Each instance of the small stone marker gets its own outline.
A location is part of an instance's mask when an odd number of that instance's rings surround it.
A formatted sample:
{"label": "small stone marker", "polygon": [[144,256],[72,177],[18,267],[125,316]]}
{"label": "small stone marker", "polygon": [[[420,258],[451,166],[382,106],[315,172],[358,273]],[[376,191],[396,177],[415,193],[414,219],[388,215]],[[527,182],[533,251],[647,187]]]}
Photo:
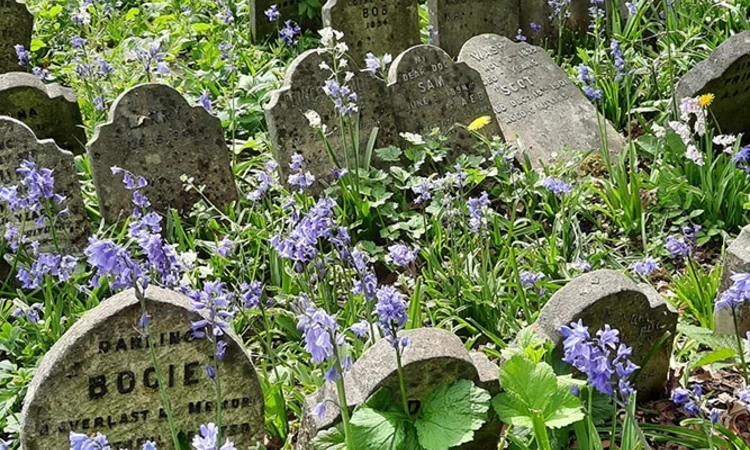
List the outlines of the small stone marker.
{"label": "small stone marker", "polygon": [[[582,319],[592,335],[606,324],[619,330],[621,343],[633,348],[631,359],[633,363],[642,367],[635,381],[639,401],[659,397],[663,392],[668,376],[670,359],[678,315],[651,286],[643,284],[638,285],[621,273],[613,270],[598,270],[577,277],[553,295],[541,311],[537,320],[533,326],[540,336],[551,340],[561,357],[562,338],[559,333],[560,328]],[[666,333],[671,334],[644,365],[644,360],[655,346],[662,340]]]}
{"label": "small stone marker", "polygon": [[[483,355],[475,356],[466,349],[458,337],[447,331],[435,328],[421,328],[398,333],[409,338],[409,343],[402,357],[406,387],[410,405],[416,406],[440,385],[460,380],[470,380],[493,395],[500,391],[499,369]],[[384,338],[367,350],[344,377],[349,408],[362,404],[382,387],[388,387],[393,394],[393,402],[400,402],[399,386],[395,351]],[[338,402],[335,385],[328,382],[324,387],[306,399],[298,441],[298,450],[312,450],[312,440],[318,433],[335,425],[340,421],[340,411],[332,402],[327,402],[326,413],[321,420],[312,413],[313,408],[324,399]],[[501,425],[495,420],[490,420],[483,428],[477,431],[473,442],[455,448],[463,450],[484,450],[497,447]]]}
{"label": "small stone marker", "polygon": [[[345,165],[347,158],[344,154],[340,128],[332,99],[322,89],[331,73],[319,67],[322,62],[332,65],[330,55],[324,50],[316,49],[304,52],[293,61],[286,74],[283,87],[272,93],[270,101],[265,107],[265,115],[282,181],[286,183],[289,173],[289,163],[292,155],[299,152],[305,159],[305,170],[309,171],[319,180],[329,179],[333,168],[330,157],[317,131],[311,127],[305,113],[311,110],[317,112],[327,129],[328,140],[341,166]],[[348,85],[358,96],[356,103],[359,107],[360,149],[362,158],[373,128],[379,128],[375,149],[398,144],[398,136],[385,83],[369,73],[356,71]],[[350,162],[354,160],[354,154],[348,156]],[[376,165],[379,159],[373,155]]]}
{"label": "small stone marker", "polygon": [[421,43],[419,17],[419,5],[417,0],[328,0],[323,9],[323,18],[324,26],[344,33],[343,41],[347,43],[349,49],[348,54],[354,61],[357,67],[364,68],[364,60],[368,51],[379,57],[387,53],[396,55],[413,46]]}
{"label": "small stone marker", "polygon": [[[491,104],[479,73],[464,63],[456,63],[443,49],[430,45],[418,45],[399,55],[390,68],[388,86],[396,122],[400,133],[407,132],[421,134],[426,134],[436,127],[446,134],[455,123],[467,126],[481,116],[488,116],[491,122],[479,131],[487,137],[502,136],[494,116]],[[450,135],[455,153],[472,154],[477,139],[464,129],[456,127]]]}
{"label": "small stone marker", "polygon": [[[502,132],[509,141],[520,140],[520,147],[529,154],[531,162],[537,166],[555,161],[554,155],[566,147],[584,152],[602,148],[596,109],[586,98],[579,89],[542,48],[523,43],[515,43],[504,37],[493,34],[484,34],[470,39],[462,48],[459,59],[478,71],[482,78]],[[626,145],[621,135],[602,117],[601,121],[606,124],[609,153],[617,153]]]}
{"label": "small stone marker", "polygon": [[200,106],[192,107],[173,87],[157,84],[147,84],[134,87],[122,94],[112,105],[108,122],[98,127],[94,137],[88,145],[88,153],[103,217],[111,224],[123,215],[128,216],[132,210],[132,193],[122,185],[122,175],[114,175],[110,169],[114,166],[120,167],[138,176],[142,176],[150,183],[144,192],[151,202],[154,211],[165,212],[169,207],[186,214],[201,197],[194,191],[185,192],[181,178],[183,174],[193,179],[193,184],[198,187],[205,186],[203,193],[213,205],[222,206],[238,199],[230,162],[230,157],[220,120]]}
{"label": "small stone marker", "polygon": [[[251,12],[251,29],[255,42],[261,42],[268,37],[277,35],[280,28],[282,28],[287,20],[291,20],[300,25],[303,30],[312,30],[317,31],[321,26],[321,20],[319,16],[314,18],[304,17],[300,15],[300,4],[304,2],[301,0],[251,0],[250,10]],[[280,15],[277,21],[270,21],[265,12],[273,6],[277,6]]]}
{"label": "small stone marker", "polygon": [[[739,235],[726,249],[722,275],[720,283],[719,296],[733,284],[731,276],[736,273],[746,273],[750,272],[750,226],[746,226],[741,231]],[[734,335],[735,331],[734,320],[731,310],[727,309],[716,310],[714,316],[715,332]],[[750,307],[744,304],[737,309],[737,317],[739,330],[741,336],[745,336],[750,329]]]}
{"label": "small stone marker", "polygon": [[698,64],[681,79],[677,87],[677,99],[711,93],[715,95],[715,99],[709,107],[711,113],[723,134],[733,134],[744,133],[743,140],[750,143],[750,114],[747,109],[750,102],[750,31],[745,31],[729,38],[716,49],[708,59]]}
{"label": "small stone marker", "polygon": [[[147,439],[154,441],[160,450],[174,450],[159,391],[159,385],[150,354],[149,345],[138,326],[142,314],[139,302],[132,289],[114,296],[88,312],[72,326],[44,357],[25,398],[21,421],[21,445],[26,450],[42,450],[68,448],[70,431],[91,435],[97,431],[107,435],[112,448],[140,449]],[[205,318],[192,310],[187,296],[151,286],[146,293],[152,339],[172,407],[176,428],[191,436],[198,432],[200,425],[216,421],[216,393],[214,383],[206,374],[205,366],[213,360],[214,346],[205,339],[197,340],[192,337],[191,322]],[[256,373],[248,355],[232,332],[222,336],[227,345],[226,354],[220,367],[223,399],[222,425],[223,435],[232,440],[238,449],[246,449],[264,436],[264,399]]]}
{"label": "small stone marker", "polygon": [[486,33],[496,33],[506,36],[515,37],[520,27],[519,22],[520,9],[519,0],[428,0],[428,6],[430,17],[430,22],[433,27],[433,36],[434,44],[440,47],[453,57],[457,57],[463,44],[473,36]]}
{"label": "small stone marker", "polygon": [[85,143],[87,139],[79,106],[75,95],[71,89],[55,84],[45,85],[34,75],[22,72],[14,72],[0,75],[0,115],[12,117],[23,122],[31,128],[39,139],[54,139],[58,146],[75,154],[84,154]]}
{"label": "small stone marker", "polygon": [[[36,224],[36,220],[39,216],[26,217],[24,223],[23,216],[16,217],[10,212],[4,212],[0,205],[0,215],[8,214],[11,223],[20,229],[23,223],[23,234],[28,238],[39,242],[41,251],[51,251],[58,250],[62,253],[74,253],[81,250],[85,247],[89,233],[89,224],[80,189],[78,178],[72,153],[62,150],[51,140],[38,140],[30,128],[21,122],[9,117],[0,116],[0,186],[6,187],[19,185],[21,180],[16,171],[23,161],[31,156],[36,164],[37,169],[47,168],[53,170],[54,192],[66,198],[59,206],[53,200],[53,206],[58,213],[67,208],[67,214],[54,217],[54,234],[50,219],[46,219],[41,227]],[[5,233],[4,225],[0,232]]]}
{"label": "small stone marker", "polygon": [[33,16],[28,10],[25,3],[15,0],[0,0],[0,44],[0,74],[23,70],[19,64],[15,49],[15,45],[22,45],[26,50],[30,49],[33,26]]}

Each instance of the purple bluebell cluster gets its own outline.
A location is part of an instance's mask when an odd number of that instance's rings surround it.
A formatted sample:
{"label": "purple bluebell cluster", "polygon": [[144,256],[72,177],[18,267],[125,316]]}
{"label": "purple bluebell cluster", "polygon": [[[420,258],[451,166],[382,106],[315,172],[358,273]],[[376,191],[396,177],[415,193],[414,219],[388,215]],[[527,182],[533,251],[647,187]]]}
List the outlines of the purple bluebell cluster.
{"label": "purple bluebell cluster", "polygon": [[246,309],[252,309],[257,308],[260,304],[263,288],[261,282],[254,280],[249,283],[242,283],[240,288],[241,290],[240,298],[243,304]]}
{"label": "purple bluebell cluster", "polygon": [[[544,278],[544,274],[540,272],[522,271],[519,274],[520,283],[522,287],[526,289],[535,289],[538,282],[539,282]],[[544,289],[540,287],[539,292],[540,296],[544,294]]]}
{"label": "purple bluebell cluster", "polygon": [[289,47],[295,46],[298,42],[297,38],[301,33],[301,29],[299,25],[295,22],[291,20],[287,20],[284,25],[279,31],[281,40]]}
{"label": "purple bluebell cluster", "polygon": [[520,27],[517,31],[516,40],[518,42],[526,42],[527,38],[526,37],[523,33],[521,28]]}
{"label": "purple bluebell cluster", "polygon": [[410,188],[415,196],[416,196],[415,201],[416,204],[421,205],[432,199],[432,195],[431,193],[432,185],[429,180],[425,180],[420,183],[416,184]]}
{"label": "purple bluebell cluster", "polygon": [[566,19],[570,17],[570,8],[571,0],[548,0],[548,4],[552,9],[550,16],[550,20],[558,19],[562,20]]}
{"label": "purple bluebell cluster", "polygon": [[733,155],[731,161],[737,165],[738,167],[749,175],[750,175],[750,145],[748,145],[743,147]]}
{"label": "purple bluebell cluster", "polygon": [[[69,436],[70,444],[70,450],[113,450],[110,445],[106,436],[98,432],[92,436],[80,433],[76,433],[71,431]],[[142,445],[142,450],[157,450],[155,443],[151,441],[147,441]],[[215,446],[214,447],[202,448],[199,450],[217,450]],[[225,448],[223,446],[221,450],[237,450],[233,447]],[[7,447],[3,448],[1,444],[4,441],[0,440],[0,450],[7,450]]]}
{"label": "purple bluebell cluster", "polygon": [[372,52],[367,52],[365,60],[366,70],[374,74],[377,74],[379,70],[385,70],[388,65],[392,62],[392,54],[387,53],[381,58],[376,57]]}
{"label": "purple bluebell cluster", "polygon": [[275,161],[271,161],[265,164],[265,169],[256,175],[257,185],[255,189],[247,194],[247,199],[253,202],[261,201],[275,183],[273,177],[273,173],[276,169],[278,165]]}
{"label": "purple bluebell cluster", "polygon": [[668,236],[666,242],[665,247],[674,259],[675,258],[688,257],[691,253],[691,248],[685,240],[685,237],[680,237]]}
{"label": "purple bluebell cluster", "polygon": [[570,185],[561,179],[557,179],[548,175],[542,182],[542,186],[552,192],[558,196],[569,193],[571,189]]}
{"label": "purple bluebell cluster", "polygon": [[200,426],[200,433],[194,436],[192,442],[192,446],[194,450],[237,450],[233,443],[227,438],[224,444],[219,447],[220,442],[218,442],[219,436],[219,428],[213,423]]}
{"label": "purple bluebell cluster", "polygon": [[342,116],[348,116],[358,111],[359,109],[357,103],[358,97],[356,93],[351,90],[351,88],[344,83],[343,85],[333,78],[329,78],[326,82],[323,88],[324,92],[333,100],[336,111]]}
{"label": "purple bluebell cluster", "polygon": [[607,325],[596,333],[596,337],[592,338],[586,326],[580,321],[561,327],[560,333],[564,338],[563,347],[564,353],[563,360],[587,376],[589,385],[598,391],[611,397],[615,395],[616,391],[626,400],[635,392],[629,378],[639,367],[629,360],[633,349],[620,343],[619,331]]}
{"label": "purple bluebell cluster", "polygon": [[18,44],[13,46],[17,57],[19,66],[26,67],[30,62],[32,56],[30,51],[26,50],[23,45]]}
{"label": "purple bluebell cluster", "polygon": [[469,198],[468,202],[469,222],[470,228],[472,232],[476,233],[483,229],[486,229],[488,224],[487,217],[487,213],[490,206],[490,202],[486,191],[483,191],[479,197]]}
{"label": "purple bluebell cluster", "polygon": [[592,267],[592,266],[588,261],[581,259],[577,259],[576,261],[571,264],[571,268],[585,273],[591,271]]}
{"label": "purple bluebell cluster", "polygon": [[672,393],[671,398],[675,405],[682,408],[688,415],[693,417],[698,416],[701,412],[700,404],[703,396],[703,392],[701,386],[698,384],[694,384],[691,390],[680,388],[674,389]]}
{"label": "purple bluebell cluster", "polygon": [[273,22],[277,21],[280,17],[280,12],[278,8],[278,5],[271,5],[271,7],[263,12],[267,17],[269,21],[269,22]]}
{"label": "purple bluebell cluster", "polygon": [[397,266],[404,268],[408,267],[415,262],[419,251],[419,247],[410,248],[403,244],[395,244],[388,247],[389,257]]}
{"label": "purple bluebell cluster", "polygon": [[136,56],[141,63],[145,72],[150,73],[154,70],[157,74],[165,76],[170,73],[169,65],[165,61],[166,54],[161,51],[161,42],[157,40],[152,42],[146,47],[138,49]]}
{"label": "purple bluebell cluster", "polygon": [[298,320],[297,329],[303,333],[304,347],[307,352],[311,355],[311,359],[314,364],[320,364],[331,360],[334,356],[334,345],[342,346],[344,342],[344,336],[340,334],[338,324],[335,317],[330,315],[322,308],[317,308],[305,294],[301,294],[295,307],[298,314]]}
{"label": "purple bluebell cluster", "polygon": [[582,89],[587,97],[592,101],[597,101],[601,100],[603,96],[603,92],[601,89],[597,89],[596,79],[589,67],[582,63],[578,65],[579,71],[579,80],[583,85]]}
{"label": "purple bluebell cluster", "polygon": [[78,261],[76,257],[69,255],[62,255],[55,253],[40,253],[34,260],[29,269],[21,268],[18,271],[17,278],[21,283],[23,289],[38,289],[44,279],[45,275],[49,275],[60,282],[64,282],[70,279],[76,267]]}
{"label": "purple bluebell cluster", "polygon": [[41,318],[41,315],[44,314],[44,304],[40,303],[35,303],[29,306],[18,307],[13,310],[10,316],[14,318],[19,318],[24,317],[34,324],[38,323]]}
{"label": "purple bluebell cluster", "polygon": [[301,154],[295,153],[291,158],[290,166],[291,172],[287,181],[291,186],[295,186],[298,188],[298,192],[303,192],[311,186],[315,182],[315,177],[308,171],[304,171],[304,159]]}
{"label": "purple bluebell cluster", "polygon": [[625,73],[625,61],[624,57],[620,43],[616,40],[611,40],[610,47],[614,61],[614,64],[616,72],[616,77],[615,79],[618,83],[622,81]]}
{"label": "purple bluebell cluster", "polygon": [[407,338],[397,338],[397,332],[406,324],[407,318],[407,303],[402,292],[389,284],[378,289],[376,294],[377,300],[375,307],[375,312],[379,318],[379,324],[384,333],[391,344],[397,351],[402,351],[408,344]]}
{"label": "purple bluebell cluster", "polygon": [[286,238],[278,234],[271,239],[271,245],[282,258],[290,260],[295,263],[296,270],[300,271],[318,255],[318,244],[323,239],[330,239],[333,233],[332,228],[334,224],[332,217],[336,204],[331,198],[321,197],[305,216],[300,218]]}
{"label": "purple bluebell cluster", "polygon": [[660,267],[657,261],[650,257],[646,257],[641,261],[635,262],[632,267],[633,272],[638,275],[645,277],[649,276],[656,272]]}
{"label": "purple bluebell cluster", "polygon": [[601,19],[605,17],[604,0],[590,0],[591,5],[588,10],[591,18],[591,22],[589,26],[590,29],[595,29],[597,22]]}
{"label": "purple bluebell cluster", "polygon": [[750,301],[750,273],[735,273],[731,276],[732,284],[726,291],[724,291],[721,295],[715,306],[717,310],[728,309],[736,312],[737,308]]}
{"label": "purple bluebell cluster", "polygon": [[206,111],[210,112],[214,109],[213,108],[211,101],[210,94],[206,91],[204,91],[201,95],[199,99],[199,102],[203,107]]}

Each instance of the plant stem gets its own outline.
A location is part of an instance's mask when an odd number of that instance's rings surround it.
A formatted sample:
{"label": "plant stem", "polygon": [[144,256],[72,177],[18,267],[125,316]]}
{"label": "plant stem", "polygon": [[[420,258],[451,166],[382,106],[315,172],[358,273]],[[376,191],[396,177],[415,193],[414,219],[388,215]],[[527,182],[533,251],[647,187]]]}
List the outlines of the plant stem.
{"label": "plant stem", "polygon": [[735,333],[734,332],[737,342],[737,350],[740,356],[744,379],[746,387],[750,383],[750,379],[748,376],[747,362],[746,361],[744,348],[742,344],[742,338],[741,340],[738,324],[737,316],[735,308],[732,308],[732,314]]}
{"label": "plant stem", "polygon": [[[342,420],[344,427],[344,431],[347,450],[356,450],[353,444],[349,412],[344,382],[344,375],[338,346],[334,344],[334,349],[335,367],[339,375],[340,375],[336,381],[337,392],[339,400],[339,408],[341,412]],[[331,335],[334,342],[336,341],[336,335]]]}
{"label": "plant stem", "polygon": [[405,413],[408,417],[410,414],[408,403],[406,389],[403,369],[401,352],[397,346],[396,350],[397,368],[399,382],[400,392],[402,400],[402,405]]}

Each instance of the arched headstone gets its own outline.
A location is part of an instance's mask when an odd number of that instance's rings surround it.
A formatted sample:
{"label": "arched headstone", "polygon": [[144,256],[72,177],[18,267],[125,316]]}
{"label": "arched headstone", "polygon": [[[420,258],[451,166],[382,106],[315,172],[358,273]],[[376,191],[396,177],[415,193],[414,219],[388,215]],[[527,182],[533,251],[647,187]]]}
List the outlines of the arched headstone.
{"label": "arched headstone", "polygon": [[33,17],[27,8],[24,2],[16,0],[0,0],[0,41],[0,74],[23,70],[19,64],[15,49],[15,45],[22,45],[26,51],[30,49],[31,39],[33,28]]}

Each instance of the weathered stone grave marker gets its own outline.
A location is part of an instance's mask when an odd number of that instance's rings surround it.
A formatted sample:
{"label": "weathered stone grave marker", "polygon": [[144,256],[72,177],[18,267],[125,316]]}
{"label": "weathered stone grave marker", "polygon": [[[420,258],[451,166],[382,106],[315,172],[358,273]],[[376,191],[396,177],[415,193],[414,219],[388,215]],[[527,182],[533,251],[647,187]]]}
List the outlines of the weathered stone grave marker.
{"label": "weathered stone grave marker", "polygon": [[134,87],[122,94],[112,105],[108,122],[98,127],[94,137],[88,145],[88,153],[103,217],[109,222],[115,222],[121,215],[128,216],[132,210],[131,193],[122,185],[122,175],[114,175],[110,168],[117,166],[146,179],[149,184],[144,192],[151,202],[153,210],[164,213],[170,207],[184,214],[201,198],[195,191],[185,192],[181,178],[183,174],[193,179],[194,186],[205,186],[203,194],[214,205],[223,206],[237,199],[237,194],[230,162],[230,157],[220,120],[199,106],[193,107],[173,88],[158,84],[146,84]]}
{"label": "weathered stone grave marker", "polygon": [[[112,448],[139,449],[147,439],[154,441],[159,449],[174,450],[159,391],[159,385],[151,358],[147,339],[137,327],[143,312],[134,291],[129,290],[114,296],[88,312],[68,330],[44,357],[26,396],[21,421],[21,445],[26,450],[45,450],[69,447],[70,431],[88,434],[100,432],[108,436]],[[213,361],[214,345],[205,339],[193,339],[190,322],[205,318],[192,310],[189,299],[180,294],[151,286],[146,293],[146,305],[150,316],[151,336],[171,403],[176,427],[189,436],[198,432],[199,426],[216,420],[216,393],[214,383],[206,374],[205,366]],[[222,337],[228,345],[221,367],[223,404],[223,435],[232,440],[238,448],[248,448],[264,436],[264,399],[255,370],[240,341],[230,332]]]}
{"label": "weathered stone grave marker", "polygon": [[379,57],[387,53],[396,55],[409,48],[420,43],[419,16],[419,5],[417,0],[328,0],[323,9],[323,21],[325,26],[344,33],[343,41],[347,43],[349,49],[348,54],[354,61],[357,67],[364,68],[364,59],[369,51]]}
{"label": "weathered stone grave marker", "polygon": [[[330,54],[326,50],[317,49],[305,51],[294,60],[287,71],[283,87],[272,93],[271,99],[265,107],[265,115],[282,181],[287,181],[291,156],[297,152],[305,158],[305,169],[310,171],[319,181],[330,178],[333,167],[329,156],[317,130],[312,128],[305,113],[312,110],[319,114],[322,124],[326,126],[328,140],[340,165],[344,166],[348,158],[351,164],[356,156],[352,154],[345,156],[340,127],[332,99],[327,96],[323,88],[330,75],[329,71],[320,69],[320,64],[324,62],[331,66]],[[356,103],[359,109],[360,149],[362,158],[372,130],[378,126],[378,135],[375,149],[398,144],[398,136],[385,83],[369,73],[356,71],[348,85],[358,96]],[[374,163],[378,163],[377,156],[373,155]],[[352,149],[350,141],[347,148]]]}
{"label": "weathered stone grave marker", "polygon": [[[252,34],[256,42],[262,41],[269,36],[274,36],[278,33],[278,29],[283,27],[286,20],[291,20],[300,25],[302,29],[317,30],[321,27],[321,20],[319,16],[314,18],[300,15],[300,6],[301,0],[251,0],[250,10],[251,18],[251,28]],[[270,21],[265,12],[274,6],[278,9],[279,17],[276,21]]]}
{"label": "weathered stone grave marker", "polygon": [[34,75],[22,72],[14,72],[0,75],[0,115],[12,117],[23,122],[31,128],[39,139],[54,139],[58,146],[75,154],[83,154],[86,140],[86,135],[80,110],[76,97],[72,90],[56,84],[45,85]]}
{"label": "weathered stone grave marker", "polygon": [[729,38],[716,49],[707,60],[701,62],[691,69],[679,82],[677,88],[677,99],[711,93],[715,98],[709,109],[722,133],[744,133],[743,140],[750,143],[750,114],[747,109],[750,102],[750,31],[745,31]]}
{"label": "weathered stone grave marker", "polygon": [[[16,171],[23,161],[32,156],[38,170],[44,168],[53,170],[54,192],[65,197],[61,205],[52,200],[53,212],[58,213],[66,209],[68,213],[44,220],[43,225],[37,225],[36,220],[39,216],[32,213],[24,219],[23,215],[17,216],[10,212],[3,212],[0,205],[0,215],[8,214],[11,223],[28,238],[39,242],[41,251],[51,251],[58,250],[63,253],[72,253],[82,250],[86,244],[89,233],[88,221],[81,193],[72,153],[62,150],[51,140],[38,140],[30,128],[21,122],[9,117],[0,116],[0,186],[6,187],[20,185],[21,178]],[[5,233],[5,225],[0,232]]]}
{"label": "weathered stone grave marker", "polygon": [[554,162],[554,156],[566,147],[584,152],[602,147],[599,129],[601,124],[605,124],[609,153],[618,153],[625,144],[624,139],[603,117],[597,118],[598,112],[579,89],[542,48],[523,43],[515,43],[504,37],[493,34],[484,34],[470,39],[462,48],[458,59],[478,71],[484,81],[485,87],[502,132],[509,141],[521,140],[521,149],[527,151],[534,166]]}
{"label": "weathered stone grave marker", "polygon": [[[455,63],[447,53],[438,47],[427,45],[418,45],[399,55],[390,68],[388,86],[396,122],[400,132],[426,134],[436,127],[446,134],[455,123],[467,126],[476,119],[485,116],[490,117],[490,123],[479,131],[487,137],[502,136],[493,112],[491,104],[479,73],[464,63]],[[477,139],[464,129],[457,126],[449,135],[456,153],[472,153]]]}
{"label": "weathered stone grave marker", "polygon": [[519,21],[520,8],[518,0],[428,0],[428,6],[433,33],[434,44],[440,47],[453,57],[457,57],[463,44],[473,36],[486,33],[496,33],[510,37],[515,37],[520,26]]}
{"label": "weathered stone grave marker", "polygon": [[33,17],[23,2],[15,0],[0,0],[0,74],[10,72],[23,70],[19,64],[15,49],[15,45],[22,45],[27,51],[30,48],[33,25]]}
{"label": "weathered stone grave marker", "polygon": [[[620,341],[633,349],[631,359],[633,363],[642,366],[639,377],[634,379],[639,401],[662,395],[668,376],[670,359],[678,315],[650,285],[637,284],[619,272],[611,270],[598,270],[577,277],[555,293],[542,309],[537,320],[533,326],[539,335],[552,341],[561,356],[562,339],[559,333],[560,328],[582,319],[592,335],[606,324],[619,330]],[[664,337],[667,332],[669,335],[644,366],[643,362],[652,350]]]}
{"label": "weathered stone grave marker", "polygon": [[[421,328],[398,333],[410,339],[402,357],[405,381],[410,404],[417,405],[440,385],[460,380],[470,380],[493,395],[500,391],[499,369],[483,355],[468,352],[458,337],[447,331],[435,328]],[[400,402],[400,398],[396,358],[395,351],[384,338],[367,350],[344,377],[349,408],[362,404],[382,387],[391,389],[394,402]],[[335,425],[340,421],[340,410],[334,405],[338,400],[334,383],[329,383],[306,399],[298,443],[298,450],[312,450],[311,441],[318,433]],[[500,423],[490,414],[491,419],[475,435],[475,441],[455,448],[463,450],[483,450],[497,446],[500,430]],[[312,413],[314,406],[326,400],[326,412],[323,418],[319,418]]]}
{"label": "weathered stone grave marker", "polygon": [[[719,296],[724,292],[729,289],[732,284],[731,276],[736,273],[746,273],[750,272],[750,226],[746,226],[741,231],[739,235],[726,249],[722,275],[720,283]],[[715,331],[724,334],[735,334],[734,318],[730,309],[724,309],[716,310],[714,315]],[[750,307],[744,304],[737,308],[737,323],[741,336],[745,336],[750,329]]]}

